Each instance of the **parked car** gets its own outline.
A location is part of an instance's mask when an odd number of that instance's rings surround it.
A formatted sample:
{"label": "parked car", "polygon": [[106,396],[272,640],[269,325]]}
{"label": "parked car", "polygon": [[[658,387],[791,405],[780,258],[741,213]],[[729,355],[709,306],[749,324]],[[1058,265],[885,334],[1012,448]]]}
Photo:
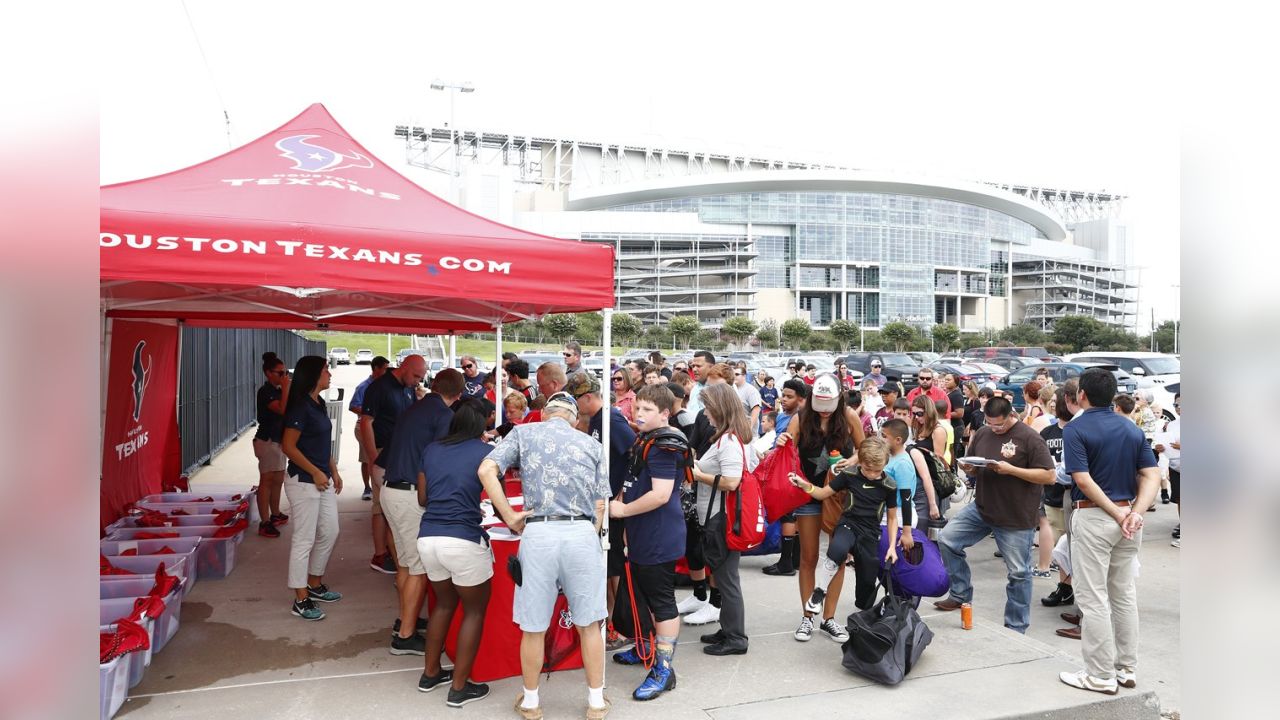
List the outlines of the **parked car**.
{"label": "parked car", "polygon": [[1075,354],[1068,359],[1073,362],[1094,362],[1114,364],[1136,378],[1138,390],[1151,390],[1155,403],[1159,405],[1168,420],[1178,417],[1172,408],[1174,392],[1169,389],[1170,385],[1180,383],[1180,361],[1174,356],[1162,353],[1146,352],[1107,352],[1098,351]]}
{"label": "parked car", "polygon": [[1047,369],[1053,382],[1060,385],[1070,378],[1078,377],[1084,370],[1093,367],[1101,367],[1111,371],[1117,377],[1117,392],[1131,394],[1137,389],[1136,379],[1121,370],[1115,365],[1096,363],[1071,363],[1044,363],[1026,367],[1013,372],[1002,382],[997,384],[998,389],[1012,394],[1014,410],[1021,411],[1025,406],[1022,390],[1024,385],[1034,379],[1038,371],[1042,368]]}
{"label": "parked car", "polygon": [[921,351],[909,351],[906,354],[922,366],[927,366],[941,361],[941,355],[935,352]]}
{"label": "parked car", "polygon": [[418,351],[412,348],[405,348],[397,352],[395,363],[397,368],[401,365],[406,357],[416,354],[420,354]]}
{"label": "parked car", "polygon": [[[976,365],[967,363],[963,364],[933,363],[927,367],[934,371],[935,378],[940,378],[943,373],[954,373],[961,384],[971,380],[981,386],[989,381],[998,383],[1007,373],[994,377],[988,372]],[[941,387],[941,381],[934,383]]]}
{"label": "parked car", "polygon": [[1011,356],[1037,358],[1045,362],[1060,361],[1056,357],[1051,355],[1045,348],[1037,346],[1005,347],[992,346],[990,347],[978,347],[967,350],[963,353],[964,357],[976,359],[988,359],[1000,356]]}
{"label": "parked car", "polygon": [[1004,368],[1008,372],[1013,372],[1029,365],[1039,364],[1043,361],[1037,358],[1008,355],[999,355],[994,357],[982,359],[983,362],[997,365]]}
{"label": "parked car", "polygon": [[336,347],[329,350],[329,361],[330,365],[349,365],[351,362],[349,351],[344,347]]}
{"label": "parked car", "polygon": [[361,364],[370,365],[374,357],[374,352],[370,349],[358,349],[355,358],[355,364],[359,365]]}
{"label": "parked car", "polygon": [[881,373],[890,379],[901,383],[906,393],[917,386],[916,375],[921,368],[908,354],[896,352],[858,351],[846,355],[842,358],[850,371],[860,372],[864,376],[870,374],[870,363],[872,359],[879,359],[883,365]]}
{"label": "parked car", "polygon": [[988,375],[990,381],[998,383],[1004,380],[1011,372],[1000,365],[987,362],[972,361],[962,364],[979,368]]}

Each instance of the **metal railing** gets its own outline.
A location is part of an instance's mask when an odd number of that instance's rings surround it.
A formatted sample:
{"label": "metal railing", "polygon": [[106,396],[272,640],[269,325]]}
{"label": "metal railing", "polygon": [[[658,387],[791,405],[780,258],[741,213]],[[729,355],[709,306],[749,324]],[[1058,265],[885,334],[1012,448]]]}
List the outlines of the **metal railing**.
{"label": "metal railing", "polygon": [[290,331],[269,329],[222,329],[182,327],[178,416],[183,472],[187,473],[208,462],[256,421],[256,391],[264,379],[261,369],[261,355],[272,350],[291,368],[301,356],[311,354],[325,356],[326,342],[310,341]]}

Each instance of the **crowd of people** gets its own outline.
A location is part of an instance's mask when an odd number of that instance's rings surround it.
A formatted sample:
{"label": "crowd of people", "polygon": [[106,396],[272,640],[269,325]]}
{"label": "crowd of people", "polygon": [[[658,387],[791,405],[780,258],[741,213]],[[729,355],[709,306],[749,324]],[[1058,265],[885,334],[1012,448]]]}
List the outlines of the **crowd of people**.
{"label": "crowd of people", "polygon": [[[1007,568],[1004,625],[1024,633],[1030,623],[1034,578],[1059,577],[1043,606],[1077,606],[1059,635],[1081,639],[1085,669],[1059,678],[1074,687],[1110,693],[1135,685],[1137,628],[1134,580],[1143,513],[1180,498],[1180,422],[1164,424],[1150,397],[1119,396],[1111,373],[1092,369],[1058,387],[1043,376],[1021,388],[1026,410],[1018,414],[1008,393],[924,368],[910,394],[882,374],[878,360],[861,381],[842,367],[822,375],[811,365],[793,365],[780,381],[701,351],[669,368],[660,353],[611,368],[606,383],[582,367],[582,347],[569,342],[562,363],[547,362],[534,369],[512,352],[488,375],[473,356],[437,373],[424,388],[425,360],[410,354],[394,369],[380,356],[352,395],[364,498],[371,503],[373,570],[395,575],[398,616],[392,625],[389,652],[425,656],[419,691],[449,685],[447,704],[455,708],[486,697],[490,688],[469,678],[477,657],[495,569],[484,507],[522,539],[510,572],[517,587],[510,616],[523,632],[519,652],[524,685],[514,707],[521,718],[542,718],[539,684],[545,639],[558,595],[564,594],[578,635],[588,687],[587,718],[604,718],[611,705],[603,693],[603,659],[648,669],[632,698],[646,701],[676,689],[676,648],[682,625],[718,625],[699,639],[711,656],[747,654],[751,638],[737,552],[709,540],[726,500],[774,447],[793,444],[801,461],[790,482],[812,498],[781,519],[779,559],[764,574],[797,577],[797,642],[819,635],[843,644],[850,636],[837,617],[845,567],[855,568],[854,607],[871,608],[885,565],[924,536],[939,547],[951,587],[936,609],[954,611],[975,600],[966,550],[991,535]],[[285,521],[293,524],[287,577],[295,616],[315,622],[342,595],[324,585],[325,569],[338,535],[336,496],[344,483],[330,455],[331,424],[319,395],[331,382],[325,358],[304,356],[289,375],[280,359],[268,352],[257,397],[261,535],[275,539]],[[943,469],[959,471],[973,499],[953,510],[934,488]],[[451,666],[442,651],[457,608],[464,613]],[[507,499],[503,479],[517,469],[524,505],[517,510]],[[839,495],[839,518],[824,520],[824,508]],[[608,456],[603,446],[605,406],[610,405]],[[421,619],[429,585],[436,600],[426,620]],[[883,525],[892,541],[883,556],[878,549]],[[282,488],[293,517],[279,509]],[[677,600],[677,585],[690,585],[691,593]]]}

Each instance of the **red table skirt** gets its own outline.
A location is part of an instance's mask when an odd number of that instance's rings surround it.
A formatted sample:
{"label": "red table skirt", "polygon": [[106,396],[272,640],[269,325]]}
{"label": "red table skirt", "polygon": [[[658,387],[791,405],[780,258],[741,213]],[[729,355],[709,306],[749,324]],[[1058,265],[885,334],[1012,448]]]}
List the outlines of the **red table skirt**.
{"label": "red table skirt", "polygon": [[[512,619],[512,612],[515,586],[507,570],[508,558],[518,553],[519,540],[497,540],[492,542],[495,569],[491,584],[491,596],[486,610],[484,626],[477,658],[470,676],[473,681],[484,682],[521,675],[519,649],[522,633],[519,627]],[[445,644],[445,649],[450,658],[456,658],[457,638],[464,612],[460,603],[455,612]],[[579,669],[583,666],[580,650],[576,646],[571,654],[553,667],[552,671]],[[436,598],[428,585],[428,613],[435,607]],[[553,617],[552,622],[553,628],[559,618]]]}

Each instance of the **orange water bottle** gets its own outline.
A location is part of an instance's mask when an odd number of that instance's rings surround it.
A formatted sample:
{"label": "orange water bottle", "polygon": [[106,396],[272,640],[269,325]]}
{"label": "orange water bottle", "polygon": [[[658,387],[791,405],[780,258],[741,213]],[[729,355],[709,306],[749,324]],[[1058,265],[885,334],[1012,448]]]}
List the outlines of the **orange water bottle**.
{"label": "orange water bottle", "polygon": [[966,630],[971,630],[973,626],[972,607],[970,603],[962,603],[960,610],[961,612],[962,627]]}

